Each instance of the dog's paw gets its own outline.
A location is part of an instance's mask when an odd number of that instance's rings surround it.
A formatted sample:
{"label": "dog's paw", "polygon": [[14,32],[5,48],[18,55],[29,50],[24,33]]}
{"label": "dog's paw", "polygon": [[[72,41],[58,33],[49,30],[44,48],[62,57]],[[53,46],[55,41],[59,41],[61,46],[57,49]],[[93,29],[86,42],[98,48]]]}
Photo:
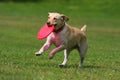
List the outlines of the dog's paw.
{"label": "dog's paw", "polygon": [[79,65],[79,68],[83,68],[83,65]]}
{"label": "dog's paw", "polygon": [[40,56],[42,54],[38,52],[35,53],[36,56]]}
{"label": "dog's paw", "polygon": [[53,56],[49,56],[49,59],[53,59]]}
{"label": "dog's paw", "polygon": [[65,65],[61,64],[59,64],[60,69],[61,68],[65,67]]}
{"label": "dog's paw", "polygon": [[54,55],[51,55],[50,53],[49,58],[49,59],[53,59]]}

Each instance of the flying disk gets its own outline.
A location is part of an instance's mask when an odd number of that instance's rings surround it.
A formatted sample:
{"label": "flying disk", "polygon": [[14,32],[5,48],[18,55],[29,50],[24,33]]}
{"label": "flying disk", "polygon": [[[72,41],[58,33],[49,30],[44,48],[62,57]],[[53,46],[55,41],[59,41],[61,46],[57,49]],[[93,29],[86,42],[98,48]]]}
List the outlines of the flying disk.
{"label": "flying disk", "polygon": [[49,26],[46,24],[39,30],[38,35],[38,40],[41,40],[47,38],[52,31],[53,33],[54,27],[53,25]]}

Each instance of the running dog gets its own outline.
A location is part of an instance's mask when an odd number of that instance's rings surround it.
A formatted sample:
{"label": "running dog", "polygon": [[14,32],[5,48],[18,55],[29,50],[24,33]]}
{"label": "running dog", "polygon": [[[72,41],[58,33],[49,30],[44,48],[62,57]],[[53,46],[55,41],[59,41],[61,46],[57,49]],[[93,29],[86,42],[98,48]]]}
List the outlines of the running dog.
{"label": "running dog", "polygon": [[51,12],[53,13],[49,13],[48,20],[47,19],[47,24],[48,26],[53,25],[54,25],[54,30],[47,38],[46,42],[41,49],[37,52],[34,54],[37,56],[41,55],[44,51],[48,50],[53,43],[56,47],[57,48],[55,48],[50,52],[49,57],[51,60],[57,52],[64,50],[64,61],[58,66],[60,67],[64,67],[66,64],[68,60],[68,57],[70,53],[73,49],[77,49],[79,53],[80,57],[80,62],[79,67],[83,67],[83,63],[87,50],[87,40],[85,32],[86,32],[86,25],[85,25],[80,29],[73,27],[72,27],[66,23],[69,19],[68,17],[62,14]]}

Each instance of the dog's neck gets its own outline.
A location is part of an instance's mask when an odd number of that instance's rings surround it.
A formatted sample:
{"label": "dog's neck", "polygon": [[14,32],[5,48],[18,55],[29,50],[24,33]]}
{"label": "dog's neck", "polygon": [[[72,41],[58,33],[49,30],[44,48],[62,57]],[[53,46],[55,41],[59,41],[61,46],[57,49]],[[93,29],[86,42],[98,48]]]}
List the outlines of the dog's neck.
{"label": "dog's neck", "polygon": [[58,33],[62,31],[65,25],[65,23],[58,29],[53,31],[56,33]]}

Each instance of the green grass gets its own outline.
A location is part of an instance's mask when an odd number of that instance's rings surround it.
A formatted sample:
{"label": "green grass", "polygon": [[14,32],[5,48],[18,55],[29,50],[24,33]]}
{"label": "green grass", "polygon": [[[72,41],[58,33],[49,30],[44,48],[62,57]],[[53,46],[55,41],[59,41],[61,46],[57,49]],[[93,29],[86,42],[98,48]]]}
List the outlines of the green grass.
{"label": "green grass", "polygon": [[[119,0],[114,1],[110,0],[100,1],[89,0],[91,1],[84,0],[83,2],[76,1],[69,0],[71,1],[52,2],[46,3],[48,2],[34,3],[0,3],[0,80],[120,80],[120,42],[120,15],[119,17],[120,12],[119,9],[120,5],[117,4],[119,4]],[[76,50],[72,51],[69,57],[69,61],[66,67],[67,68],[59,68],[58,65],[59,64],[63,61],[63,51],[55,55],[54,59],[50,60],[49,61],[48,56],[50,51],[53,47],[47,51],[42,55],[38,57],[35,56],[34,53],[39,50],[42,45],[44,44],[45,40],[41,41],[37,41],[37,33],[41,26],[46,22],[47,18],[47,13],[53,11],[63,13],[67,15],[70,19],[71,20],[67,22],[71,25],[80,27],[85,24],[87,24],[87,32],[88,42],[89,46],[86,58],[84,62],[84,68],[80,69],[79,67],[78,69],[79,60],[79,56]]]}

